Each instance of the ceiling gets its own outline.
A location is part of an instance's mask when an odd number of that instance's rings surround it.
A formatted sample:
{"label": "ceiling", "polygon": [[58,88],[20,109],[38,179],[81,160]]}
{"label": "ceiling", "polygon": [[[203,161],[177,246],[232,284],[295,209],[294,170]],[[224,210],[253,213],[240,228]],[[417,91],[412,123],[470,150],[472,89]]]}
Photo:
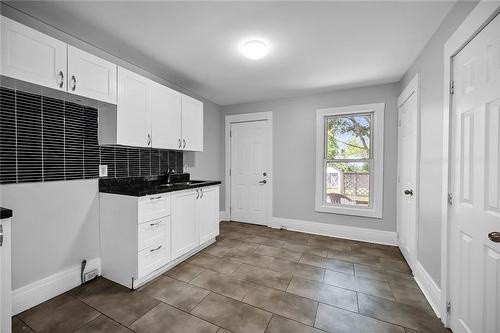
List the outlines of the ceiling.
{"label": "ceiling", "polygon": [[[398,81],[439,26],[453,5],[454,1],[346,2],[216,2],[66,1],[8,1],[9,4],[47,23],[187,89],[220,105],[224,105],[299,95],[336,89]],[[270,54],[258,61],[245,59],[238,48],[245,39],[258,37],[266,40],[271,46]]]}

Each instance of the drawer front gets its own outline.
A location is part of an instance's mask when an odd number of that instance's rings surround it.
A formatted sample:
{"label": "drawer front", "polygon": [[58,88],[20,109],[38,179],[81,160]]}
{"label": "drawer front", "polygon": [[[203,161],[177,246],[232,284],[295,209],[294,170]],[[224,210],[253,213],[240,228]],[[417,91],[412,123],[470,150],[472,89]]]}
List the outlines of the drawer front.
{"label": "drawer front", "polygon": [[165,217],[140,224],[137,226],[138,230],[138,252],[152,246],[164,240],[168,243],[170,243],[169,235],[170,225],[170,216]]}
{"label": "drawer front", "polygon": [[152,195],[139,198],[138,203],[138,222],[139,224],[144,222],[153,220],[170,215],[170,195],[166,194],[159,194],[157,195]]}
{"label": "drawer front", "polygon": [[166,240],[161,240],[153,245],[149,247],[144,249],[138,253],[138,278],[140,279],[144,277],[159,268],[167,264],[169,260],[169,245]]}

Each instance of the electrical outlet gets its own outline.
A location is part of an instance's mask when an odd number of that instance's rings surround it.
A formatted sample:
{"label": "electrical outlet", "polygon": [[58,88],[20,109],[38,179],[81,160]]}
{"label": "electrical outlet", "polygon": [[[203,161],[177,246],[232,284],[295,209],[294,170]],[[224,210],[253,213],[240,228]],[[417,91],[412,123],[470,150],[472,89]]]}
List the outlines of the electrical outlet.
{"label": "electrical outlet", "polygon": [[188,164],[184,164],[183,171],[184,173],[188,173],[189,172],[189,168]]}
{"label": "electrical outlet", "polygon": [[98,275],[98,270],[96,269],[94,269],[84,274],[83,281],[83,283],[85,283],[97,277]]}
{"label": "electrical outlet", "polygon": [[108,174],[108,166],[106,165],[99,165],[99,177],[106,177]]}

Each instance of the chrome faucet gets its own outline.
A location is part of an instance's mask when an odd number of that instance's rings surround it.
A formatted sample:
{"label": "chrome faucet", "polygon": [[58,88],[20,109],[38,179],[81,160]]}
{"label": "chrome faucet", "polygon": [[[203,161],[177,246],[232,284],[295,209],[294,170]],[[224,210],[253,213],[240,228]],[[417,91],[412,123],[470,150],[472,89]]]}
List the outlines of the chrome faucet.
{"label": "chrome faucet", "polygon": [[167,182],[168,183],[170,183],[170,178],[172,173],[175,173],[175,169],[172,168],[168,170],[167,171],[165,174]]}

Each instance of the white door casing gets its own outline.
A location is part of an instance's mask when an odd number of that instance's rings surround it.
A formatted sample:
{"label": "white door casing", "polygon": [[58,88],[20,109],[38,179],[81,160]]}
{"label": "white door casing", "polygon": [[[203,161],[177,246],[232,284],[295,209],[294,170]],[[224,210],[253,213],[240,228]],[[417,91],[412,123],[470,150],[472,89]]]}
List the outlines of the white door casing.
{"label": "white door casing", "polygon": [[226,116],[226,179],[229,179],[226,183],[226,213],[230,220],[265,225],[271,225],[272,206],[272,112],[260,112],[256,113]]}
{"label": "white door casing", "polygon": [[418,230],[418,204],[419,150],[418,146],[419,138],[419,75],[417,74],[403,91],[398,100],[398,171],[397,194],[397,220],[399,247],[410,267],[414,272],[417,258]]}
{"label": "white door casing", "polygon": [[450,232],[450,280],[450,299],[452,306],[450,325],[454,333],[469,332],[493,333],[500,332],[500,243],[493,242],[487,235],[491,232],[500,232],[500,43],[500,16],[497,16],[453,58],[453,70],[454,92],[452,99],[451,121],[450,183],[454,201],[449,210]]}

